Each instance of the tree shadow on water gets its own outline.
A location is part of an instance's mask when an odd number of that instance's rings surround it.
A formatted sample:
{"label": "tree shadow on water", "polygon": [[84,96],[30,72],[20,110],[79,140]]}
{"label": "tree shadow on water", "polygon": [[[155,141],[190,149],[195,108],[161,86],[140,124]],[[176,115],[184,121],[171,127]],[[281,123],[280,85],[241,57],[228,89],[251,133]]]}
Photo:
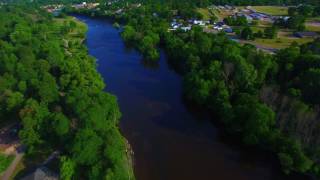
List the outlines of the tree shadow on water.
{"label": "tree shadow on water", "polygon": [[141,62],[141,63],[144,67],[148,69],[155,70],[159,69],[160,66],[159,61],[155,61],[146,59],[142,59]]}

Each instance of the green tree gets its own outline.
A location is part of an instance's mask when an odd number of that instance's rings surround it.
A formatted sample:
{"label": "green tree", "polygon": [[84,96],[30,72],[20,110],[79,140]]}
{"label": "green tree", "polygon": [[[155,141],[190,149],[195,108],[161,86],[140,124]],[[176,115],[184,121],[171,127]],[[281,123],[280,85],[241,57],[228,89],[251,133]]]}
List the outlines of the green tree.
{"label": "green tree", "polygon": [[66,180],[72,180],[73,177],[75,173],[75,169],[76,165],[74,161],[71,159],[65,156],[62,156],[60,159],[60,175],[61,179]]}
{"label": "green tree", "polygon": [[53,116],[53,127],[55,130],[56,134],[62,137],[64,135],[68,133],[70,124],[69,119],[62,113],[55,113]]}
{"label": "green tree", "polygon": [[240,36],[242,39],[249,40],[253,40],[254,38],[252,29],[250,27],[246,27],[242,29]]}
{"label": "green tree", "polygon": [[278,28],[275,26],[271,26],[273,27],[268,27],[264,30],[264,34],[266,38],[273,39],[277,37],[278,33]]}
{"label": "green tree", "polygon": [[72,148],[73,156],[76,162],[83,165],[94,165],[99,159],[100,158],[99,153],[101,150],[101,146],[102,148],[103,141],[93,130],[89,129],[84,129],[77,132],[75,140]]}

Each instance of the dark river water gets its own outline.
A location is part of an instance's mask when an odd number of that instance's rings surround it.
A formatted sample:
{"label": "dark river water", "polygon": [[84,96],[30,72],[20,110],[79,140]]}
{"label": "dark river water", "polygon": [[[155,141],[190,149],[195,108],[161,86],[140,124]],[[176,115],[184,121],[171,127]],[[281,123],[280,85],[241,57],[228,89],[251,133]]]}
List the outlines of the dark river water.
{"label": "dark river water", "polygon": [[117,96],[122,114],[120,126],[123,135],[128,139],[134,150],[135,177],[139,180],[243,180],[272,179],[285,179],[279,171],[278,164],[266,156],[252,153],[250,149],[243,149],[233,143],[228,143],[221,139],[221,133],[213,124],[205,114],[194,110],[185,104],[182,97],[182,78],[168,66],[163,52],[158,64],[149,64],[143,61],[138,52],[126,48],[119,34],[119,30],[114,29],[109,21],[92,19],[86,17],[78,16],[78,18],[87,24],[89,28],[86,41],[89,53],[97,59],[98,69],[107,85],[106,90]]}

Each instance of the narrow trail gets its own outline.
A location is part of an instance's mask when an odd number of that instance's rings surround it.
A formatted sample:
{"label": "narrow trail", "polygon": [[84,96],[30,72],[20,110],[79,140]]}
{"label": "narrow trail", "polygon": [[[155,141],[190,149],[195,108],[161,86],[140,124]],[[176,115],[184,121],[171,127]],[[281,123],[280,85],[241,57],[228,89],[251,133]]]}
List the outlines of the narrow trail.
{"label": "narrow trail", "polygon": [[3,174],[0,179],[3,180],[9,180],[15,170],[22,159],[24,155],[24,151],[23,150],[21,151],[17,150],[15,156],[15,158],[11,164]]}

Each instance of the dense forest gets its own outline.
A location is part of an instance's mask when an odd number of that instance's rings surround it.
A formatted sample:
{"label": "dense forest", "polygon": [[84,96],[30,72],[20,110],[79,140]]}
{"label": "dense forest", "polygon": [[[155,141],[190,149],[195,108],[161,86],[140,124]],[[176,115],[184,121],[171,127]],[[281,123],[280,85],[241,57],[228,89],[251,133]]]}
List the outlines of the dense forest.
{"label": "dense forest", "polygon": [[[189,32],[182,31],[168,32],[169,22],[176,16],[186,19],[202,17],[194,8],[214,4],[255,5],[295,5],[305,3],[318,6],[312,14],[298,8],[291,8],[289,14],[294,17],[319,16],[319,0],[281,0],[276,1],[264,0],[259,1],[237,0],[189,0],[185,1],[173,0],[117,1],[109,6],[102,0],[98,10],[75,10],[68,6],[63,12],[68,13],[82,13],[92,16],[110,18],[116,22],[124,25],[121,34],[126,44],[139,50],[145,59],[156,62],[159,57],[159,48],[163,48],[168,56],[170,65],[183,76],[184,95],[186,99],[218,116],[228,133],[250,147],[257,147],[274,153],[278,158],[284,172],[312,173],[320,178],[320,142],[319,119],[320,115],[318,91],[320,87],[320,38],[310,43],[302,45],[293,44],[288,48],[281,50],[274,55],[267,54],[248,44],[242,45],[229,39],[224,33],[214,34],[204,33],[202,27],[195,27]],[[96,70],[95,60],[89,56],[82,42],[85,37],[85,27],[71,19],[53,17],[40,9],[12,6],[3,6],[0,11],[0,121],[15,120],[21,122],[22,128],[19,134],[22,141],[27,147],[27,156],[32,159],[39,154],[49,154],[57,149],[61,152],[60,172],[62,179],[127,179],[132,176],[126,153],[126,144],[117,127],[120,112],[115,97],[103,91],[105,85]],[[65,3],[80,2],[67,0],[55,1],[45,1],[39,0],[32,4]],[[140,8],[129,6],[127,2],[134,3],[143,2]],[[119,14],[112,13],[120,8],[126,12]],[[291,25],[278,22],[280,26],[292,27]]]}
{"label": "dense forest", "polygon": [[105,85],[101,77],[97,72],[95,59],[89,56],[86,48],[82,43],[85,37],[86,26],[70,18],[60,19],[53,18],[52,15],[42,10],[31,7],[7,5],[0,7],[0,124],[9,121],[15,121],[21,123],[21,129],[19,135],[21,141],[27,148],[26,158],[41,161],[41,157],[46,157],[54,151],[60,151],[60,178],[65,179],[129,179],[133,175],[126,152],[126,144],[118,129],[117,125],[121,114],[118,107],[116,97],[104,91]]}
{"label": "dense forest", "polygon": [[[320,114],[319,107],[320,102],[317,93],[320,87],[320,38],[311,43],[300,46],[294,43],[288,48],[281,50],[273,56],[258,50],[253,45],[241,45],[229,39],[224,33],[216,34],[203,33],[202,27],[195,27],[189,32],[180,31],[168,32],[169,22],[176,16],[186,19],[202,16],[194,9],[211,3],[207,1],[194,1],[190,2],[172,1],[153,2],[149,1],[140,8],[134,8],[120,3],[107,7],[101,6],[99,11],[92,12],[84,10],[79,12],[95,16],[107,17],[124,24],[122,36],[128,46],[137,48],[147,59],[155,61],[159,56],[158,47],[163,48],[168,56],[169,62],[184,78],[184,90],[186,99],[209,110],[218,116],[228,132],[235,137],[239,137],[244,144],[261,148],[273,152],[278,158],[285,173],[295,172],[310,173],[320,176],[319,156],[320,143],[318,139],[320,135],[318,118]],[[215,3],[248,4],[253,5],[260,4],[299,4],[299,1],[255,1],[251,3],[247,1],[215,1]],[[120,7],[126,9],[126,13],[120,14],[104,13]],[[291,8],[292,17],[303,14],[303,10]],[[310,4],[317,4],[317,1],[310,1]]]}

